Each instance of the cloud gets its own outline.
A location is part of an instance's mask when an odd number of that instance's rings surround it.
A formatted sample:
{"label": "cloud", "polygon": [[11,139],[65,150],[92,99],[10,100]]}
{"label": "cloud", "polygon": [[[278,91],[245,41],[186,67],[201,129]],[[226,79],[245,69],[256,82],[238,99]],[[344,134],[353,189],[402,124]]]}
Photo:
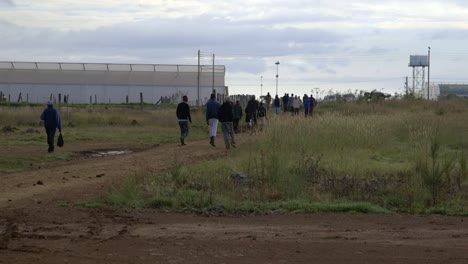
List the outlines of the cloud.
{"label": "cloud", "polygon": [[0,0],[0,7],[4,6],[9,7],[15,7],[16,5],[14,0]]}
{"label": "cloud", "polygon": [[30,29],[13,25],[9,23],[0,24],[1,31],[5,40],[0,46],[4,49],[50,49],[55,50],[55,54],[66,53],[73,55],[77,54],[93,56],[100,54],[104,56],[113,56],[125,54],[130,57],[138,58],[146,62],[157,62],[161,59],[168,61],[178,57],[185,58],[196,55],[197,50],[216,53],[219,58],[232,56],[241,57],[249,57],[248,60],[260,60],[264,57],[285,56],[293,54],[318,53],[329,52],[331,44],[344,41],[348,36],[330,31],[313,29],[270,29],[259,26],[240,26],[234,23],[210,23],[210,17],[201,17],[196,19],[156,20],[140,22],[126,23],[103,27],[95,30],[87,30],[66,32],[49,29]]}
{"label": "cloud", "polygon": [[440,29],[442,30],[437,30],[424,34],[424,38],[430,40],[464,40],[468,39],[468,29]]}
{"label": "cloud", "polygon": [[[197,64],[197,50],[207,53],[202,64],[211,64],[211,54],[216,54],[216,64],[226,65],[230,82],[250,83],[257,88],[260,76],[264,76],[265,84],[274,85],[276,70],[274,62],[280,61],[281,84],[284,89],[288,83],[334,83],[338,86],[348,80],[374,80],[377,72],[379,77],[398,79],[387,85],[392,88],[400,84],[399,78],[410,74],[407,64],[409,55],[426,51],[429,44],[438,52],[443,48],[456,52],[465,52],[468,24],[465,18],[468,13],[468,2],[451,0],[426,2],[421,0],[408,1],[398,0],[376,2],[372,0],[351,1],[339,0],[330,1],[310,0],[251,0],[248,5],[237,0],[227,1],[195,0],[141,0],[137,1],[125,0],[50,0],[17,2],[0,0],[0,7],[15,7],[14,12],[9,8],[0,8],[0,49],[3,51],[0,60],[94,62]],[[434,77],[443,75],[444,62],[437,62],[442,56],[434,56]]]}

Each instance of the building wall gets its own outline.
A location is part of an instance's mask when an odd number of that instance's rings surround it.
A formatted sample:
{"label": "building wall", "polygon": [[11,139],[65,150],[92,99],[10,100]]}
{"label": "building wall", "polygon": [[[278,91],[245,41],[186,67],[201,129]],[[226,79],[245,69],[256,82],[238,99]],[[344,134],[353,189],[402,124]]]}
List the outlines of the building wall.
{"label": "building wall", "polygon": [[[156,103],[163,97],[173,98],[177,102],[182,95],[187,95],[191,103],[195,104],[198,97],[198,72],[181,72],[125,71],[60,70],[0,69],[0,92],[11,97],[11,101],[16,101],[21,93],[23,101],[36,102],[47,102],[51,97],[58,100],[59,96],[69,95],[69,103],[90,103],[90,96],[92,102],[103,103],[125,103],[127,95],[130,103],[140,102],[140,93],[143,93],[143,101],[149,103]],[[214,87],[217,93],[224,94],[228,92],[225,86],[225,76],[224,72],[201,72],[200,77],[200,99],[203,104],[209,97],[212,91],[214,78]]]}
{"label": "building wall", "polygon": [[[86,85],[64,84],[0,84],[0,90],[6,97],[10,96],[12,102],[16,102],[21,92],[22,101],[44,103],[52,99],[57,101],[61,95],[62,99],[66,94],[69,99],[69,103],[101,103],[125,103],[128,95],[128,103],[140,103],[140,93],[143,93],[143,101],[146,103],[157,103],[163,97],[169,98],[171,102],[178,102],[183,95],[188,95],[190,103],[196,105],[198,96],[198,90],[197,86],[156,86],[134,85]],[[207,87],[200,87],[200,98],[202,105],[208,100],[212,90],[212,86]],[[215,87],[216,93],[224,94],[225,87]]]}

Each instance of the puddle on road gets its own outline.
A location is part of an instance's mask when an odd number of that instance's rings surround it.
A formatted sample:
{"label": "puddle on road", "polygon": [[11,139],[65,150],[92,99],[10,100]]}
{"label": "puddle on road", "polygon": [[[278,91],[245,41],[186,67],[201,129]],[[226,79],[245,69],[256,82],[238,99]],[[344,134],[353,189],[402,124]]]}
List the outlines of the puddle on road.
{"label": "puddle on road", "polygon": [[134,152],[130,150],[92,150],[90,151],[84,151],[80,153],[83,155],[89,157],[103,157],[110,156],[123,155],[128,154]]}

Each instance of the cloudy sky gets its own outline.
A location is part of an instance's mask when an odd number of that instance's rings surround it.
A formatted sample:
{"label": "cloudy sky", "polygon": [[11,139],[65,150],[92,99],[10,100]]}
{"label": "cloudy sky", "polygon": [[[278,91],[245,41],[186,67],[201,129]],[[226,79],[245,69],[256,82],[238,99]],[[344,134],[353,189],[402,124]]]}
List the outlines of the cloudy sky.
{"label": "cloudy sky", "polygon": [[212,53],[216,55],[215,63],[226,66],[226,81],[231,93],[260,94],[260,83],[263,82],[263,93],[275,93],[276,61],[279,61],[279,95],[286,92],[298,94],[308,93],[318,88],[322,94],[330,91],[381,90],[391,93],[404,91],[404,76],[412,77],[412,70],[408,67],[409,55],[426,54],[431,46],[431,82],[468,82],[468,1],[459,0],[426,1],[414,0],[362,1],[342,0],[242,0],[218,1],[208,0],[0,0],[0,61],[34,61],[181,64],[196,64],[198,49],[204,54],[202,64],[211,64]]}

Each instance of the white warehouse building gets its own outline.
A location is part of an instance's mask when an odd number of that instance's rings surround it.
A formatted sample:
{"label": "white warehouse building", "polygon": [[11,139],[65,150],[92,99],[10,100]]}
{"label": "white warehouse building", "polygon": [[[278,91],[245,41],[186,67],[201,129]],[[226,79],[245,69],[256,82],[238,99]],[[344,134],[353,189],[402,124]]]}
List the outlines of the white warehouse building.
{"label": "white warehouse building", "polygon": [[228,90],[225,84],[225,67],[221,65],[208,66],[188,65],[129,64],[91,63],[16,62],[0,62],[0,93],[5,98],[13,102],[24,101],[42,103],[52,100],[73,103],[140,103],[142,98],[144,103],[157,103],[161,101],[179,102],[182,95],[187,95],[192,105],[203,104],[208,100],[213,89],[218,96],[228,95]]}

